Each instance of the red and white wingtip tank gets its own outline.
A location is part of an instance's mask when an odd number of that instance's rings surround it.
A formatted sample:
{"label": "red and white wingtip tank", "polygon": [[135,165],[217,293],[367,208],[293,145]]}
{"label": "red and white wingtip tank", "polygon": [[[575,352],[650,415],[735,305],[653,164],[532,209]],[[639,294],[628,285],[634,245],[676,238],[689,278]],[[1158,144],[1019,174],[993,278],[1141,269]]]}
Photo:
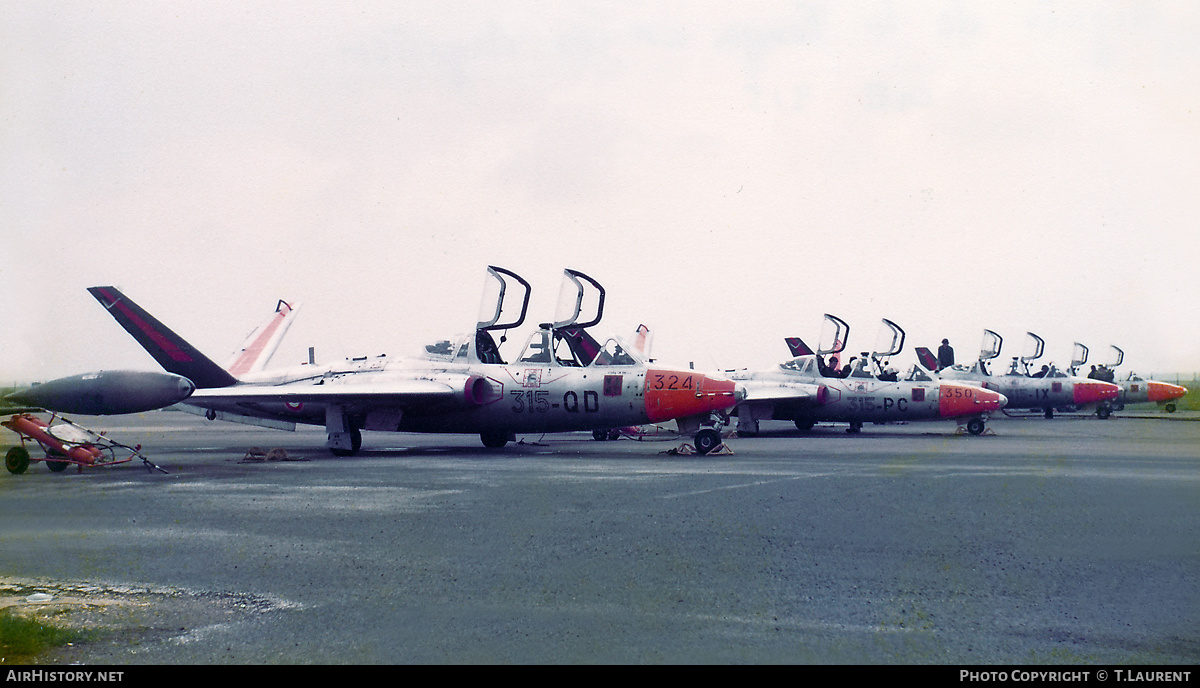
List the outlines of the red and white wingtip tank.
{"label": "red and white wingtip tank", "polygon": [[755,434],[758,430],[758,421],[766,419],[791,420],[802,430],[810,429],[817,422],[847,422],[850,432],[859,432],[865,423],[965,419],[969,433],[977,435],[983,433],[987,415],[1002,408],[1006,402],[1004,395],[974,385],[936,379],[917,370],[902,381],[896,372],[887,369],[887,358],[902,351],[904,331],[888,319],[883,321],[892,334],[891,346],[876,352],[865,352],[839,368],[849,331],[848,323],[826,313],[826,322],[834,325],[831,344],[814,352],[798,338],[788,338],[787,342],[794,356],[774,369],[730,371],[730,377],[746,388],[746,399],[737,406],[739,434]]}

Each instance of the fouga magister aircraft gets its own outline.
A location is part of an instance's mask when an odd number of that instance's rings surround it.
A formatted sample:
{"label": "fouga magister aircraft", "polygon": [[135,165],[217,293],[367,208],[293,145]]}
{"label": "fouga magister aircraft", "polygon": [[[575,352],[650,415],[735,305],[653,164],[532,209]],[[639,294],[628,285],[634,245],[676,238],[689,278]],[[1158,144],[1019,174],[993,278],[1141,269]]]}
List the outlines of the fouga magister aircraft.
{"label": "fouga magister aircraft", "polygon": [[[1019,409],[1028,409],[1043,412],[1046,418],[1052,418],[1055,409],[1064,409],[1076,407],[1094,408],[1102,418],[1108,416],[1107,403],[1116,398],[1118,387],[1111,383],[1070,375],[1049,364],[1037,373],[1030,372],[1030,363],[1040,357],[1044,351],[1044,339],[1030,332],[1035,351],[1030,355],[1013,358],[1010,368],[1005,374],[993,376],[988,369],[988,361],[999,356],[1004,340],[994,331],[985,329],[979,358],[972,366],[956,365],[936,372],[941,379],[971,382],[1003,394],[1009,401],[1003,412],[1009,416]],[[937,370],[937,358],[927,347],[918,347],[918,358],[928,370]]]}
{"label": "fouga magister aircraft", "polygon": [[[1113,404],[1113,408],[1119,411],[1129,404],[1155,402],[1168,413],[1174,413],[1177,408],[1176,400],[1186,395],[1188,391],[1186,387],[1160,381],[1144,379],[1132,372],[1124,379],[1114,381],[1120,388],[1120,392]],[[1102,366],[1111,372],[1123,362],[1124,352],[1114,345],[1110,345],[1118,355],[1115,363]]]}
{"label": "fouga magister aircraft", "polygon": [[902,381],[894,371],[886,370],[887,357],[900,353],[904,339],[903,330],[885,318],[884,323],[892,332],[892,345],[885,350],[864,354],[840,371],[832,364],[827,367],[823,355],[832,358],[844,350],[849,327],[844,321],[826,313],[826,321],[834,324],[833,344],[814,352],[798,338],[786,339],[794,357],[774,369],[763,371],[730,371],[728,376],[746,388],[746,397],[736,408],[739,435],[757,433],[759,421],[765,419],[792,420],[800,430],[810,430],[816,422],[847,422],[851,433],[859,432],[865,423],[954,419],[965,420],[968,432],[977,436],[984,431],[986,414],[1000,409],[1006,401],[1003,395],[971,385],[935,379],[916,368]]}
{"label": "fouga magister aircraft", "polygon": [[[565,270],[564,294],[574,287],[577,296],[560,301],[570,312],[554,322],[540,325],[517,360],[506,364],[491,332],[518,327],[524,322],[530,294],[529,283],[510,271],[492,266],[488,268],[489,285],[497,290],[495,310],[478,322],[474,334],[457,343],[446,341],[427,347],[422,358],[359,357],[324,366],[308,365],[284,369],[247,370],[238,374],[221,368],[112,286],[88,289],[107,310],[166,370],[189,378],[197,388],[185,404],[203,409],[206,417],[295,429],[295,424],[325,425],[329,448],[335,455],[352,455],[360,449],[363,430],[438,433],[478,433],[486,447],[500,448],[517,434],[600,429],[676,419],[682,428],[694,433],[697,450],[704,454],[720,443],[719,432],[705,425],[713,412],[732,407],[738,401],[734,382],[689,371],[646,365],[613,338],[601,345],[586,330],[602,317],[604,292],[598,282],[578,271]],[[515,284],[525,291],[518,315],[505,323],[505,292]],[[584,322],[581,317],[586,284],[598,290],[595,315]]]}

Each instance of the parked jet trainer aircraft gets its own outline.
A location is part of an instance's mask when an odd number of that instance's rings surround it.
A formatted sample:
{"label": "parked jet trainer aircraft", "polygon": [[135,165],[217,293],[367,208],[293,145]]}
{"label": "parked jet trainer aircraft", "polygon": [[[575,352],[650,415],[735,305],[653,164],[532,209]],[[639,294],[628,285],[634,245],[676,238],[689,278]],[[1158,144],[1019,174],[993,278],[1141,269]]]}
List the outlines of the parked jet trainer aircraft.
{"label": "parked jet trainer aircraft", "polygon": [[[613,338],[602,346],[585,331],[602,317],[604,293],[600,284],[579,272],[567,269],[565,285],[577,288],[575,301],[559,301],[574,310],[554,323],[541,324],[516,362],[505,364],[490,331],[519,327],[526,316],[530,292],[529,283],[508,270],[489,266],[488,278],[497,280],[498,292],[494,316],[478,322],[474,336],[455,344],[445,342],[427,347],[424,359],[356,358],[325,366],[308,365],[280,370],[248,369],[238,375],[221,368],[112,286],[88,290],[167,371],[189,378],[197,387],[185,404],[206,409],[206,417],[294,429],[296,423],[326,426],[330,451],[337,455],[352,455],[361,448],[361,430],[445,433],[479,433],[486,447],[501,447],[521,433],[591,430],[677,419],[682,432],[695,433],[696,450],[705,454],[721,442],[717,430],[705,427],[712,412],[733,407],[738,399],[734,382],[689,371],[647,366]],[[525,290],[517,319],[502,323],[506,289],[515,283]],[[600,291],[594,318],[580,323],[586,283]]]}
{"label": "parked jet trainer aircraft", "polygon": [[905,333],[891,321],[883,321],[893,332],[892,346],[886,351],[862,354],[854,366],[847,365],[846,378],[824,366],[821,356],[833,356],[843,351],[849,328],[844,321],[827,314],[825,318],[836,326],[833,344],[815,353],[796,337],[786,340],[795,357],[768,371],[730,371],[730,377],[746,389],[746,398],[737,405],[738,434],[757,434],[759,421],[764,419],[793,420],[800,430],[809,430],[817,421],[848,422],[852,433],[859,432],[865,423],[953,419],[966,419],[967,429],[974,436],[985,430],[985,414],[998,410],[1007,402],[1003,395],[972,385],[934,379],[917,369],[901,382],[894,373],[885,372],[886,358],[900,352]]}
{"label": "parked jet trainer aircraft", "polygon": [[[1187,394],[1187,388],[1179,385],[1153,380],[1144,379],[1131,371],[1125,380],[1115,380],[1121,391],[1113,403],[1113,408],[1119,411],[1129,404],[1155,402],[1167,412],[1172,414],[1176,409],[1175,400],[1181,398]],[[1110,346],[1118,353],[1116,362],[1105,366],[1110,372],[1123,362],[1124,351],[1115,346]]]}
{"label": "parked jet trainer aircraft", "polygon": [[[1108,417],[1107,403],[1117,397],[1118,387],[1111,383],[1070,375],[1057,369],[1053,364],[1046,366],[1044,371],[1035,374],[1029,371],[1029,363],[1040,357],[1044,350],[1044,340],[1032,333],[1028,333],[1035,343],[1036,351],[1031,356],[1014,357],[1007,374],[992,376],[986,362],[999,356],[1003,341],[999,334],[986,329],[979,359],[972,366],[956,365],[936,372],[940,378],[974,383],[1002,394],[1009,400],[1004,412],[1008,414],[1015,409],[1042,410],[1047,418],[1052,418],[1054,410],[1075,407],[1095,408],[1101,417]],[[918,347],[918,358],[931,372],[937,368],[937,359],[927,347]]]}

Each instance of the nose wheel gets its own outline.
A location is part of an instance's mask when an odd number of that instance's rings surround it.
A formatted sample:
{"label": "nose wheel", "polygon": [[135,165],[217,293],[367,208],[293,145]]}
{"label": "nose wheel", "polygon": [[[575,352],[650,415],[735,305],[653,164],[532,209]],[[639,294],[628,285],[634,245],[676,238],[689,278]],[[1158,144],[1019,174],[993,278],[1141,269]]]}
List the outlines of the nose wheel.
{"label": "nose wheel", "polygon": [[694,444],[698,454],[704,455],[716,448],[721,442],[720,434],[715,429],[705,428],[696,433]]}
{"label": "nose wheel", "polygon": [[969,434],[976,436],[980,435],[984,432],[985,426],[984,420],[980,418],[972,418],[967,422],[966,427]]}

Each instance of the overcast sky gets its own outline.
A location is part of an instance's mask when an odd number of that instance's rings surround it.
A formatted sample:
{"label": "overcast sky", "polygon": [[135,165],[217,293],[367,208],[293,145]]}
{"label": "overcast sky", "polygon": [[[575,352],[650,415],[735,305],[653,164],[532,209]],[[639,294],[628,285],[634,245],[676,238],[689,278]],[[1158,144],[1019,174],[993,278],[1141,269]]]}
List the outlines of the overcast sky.
{"label": "overcast sky", "polygon": [[[772,365],[786,358],[786,335],[817,343],[826,311],[851,323],[850,350],[874,349],[882,317],[897,321],[910,335],[901,363],[912,362],[912,348],[950,338],[961,360],[976,357],[984,327],[1005,337],[1003,360],[1024,353],[1027,330],[1046,338],[1046,358],[1066,363],[1076,340],[1091,347],[1093,363],[1112,360],[1111,343],[1126,350],[1125,372],[1200,371],[1200,6],[1193,2],[552,3],[5,2],[0,36],[0,385],[113,368],[155,369],[155,364],[84,290],[114,284],[221,363],[281,297],[304,305],[274,365],[300,363],[313,345],[319,361],[361,354],[414,352],[424,342],[473,328],[489,263],[512,269],[535,285],[529,324],[552,318],[564,266],[581,270],[606,285],[608,309],[596,334],[626,334],[642,322],[653,328],[656,357],[706,369]],[[528,333],[512,332],[504,353],[512,358]]]}

